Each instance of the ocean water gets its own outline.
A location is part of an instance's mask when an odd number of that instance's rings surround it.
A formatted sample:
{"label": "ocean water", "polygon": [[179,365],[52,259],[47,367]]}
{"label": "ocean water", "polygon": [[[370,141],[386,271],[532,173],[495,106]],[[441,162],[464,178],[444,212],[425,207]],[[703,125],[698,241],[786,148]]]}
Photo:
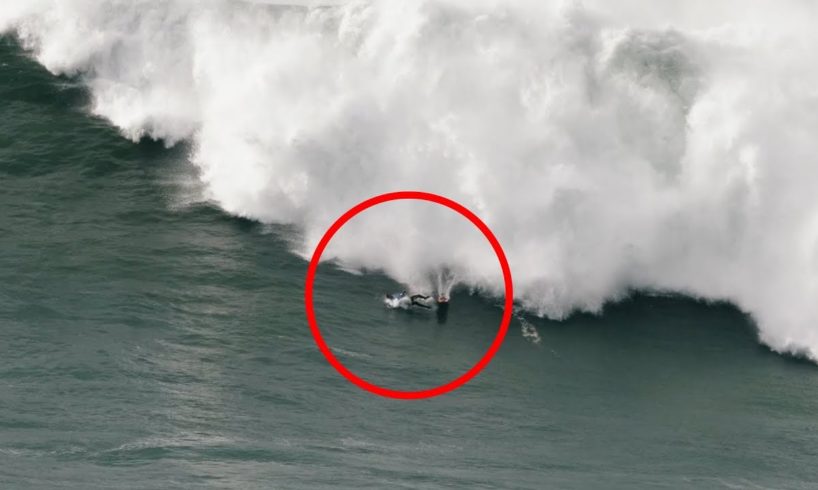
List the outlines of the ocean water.
{"label": "ocean water", "polygon": [[[760,283],[757,297],[733,285],[756,278],[716,266],[710,245],[726,243],[718,223],[696,223],[672,206],[680,230],[712,234],[684,267],[711,265],[718,274],[735,274],[713,290],[677,275],[665,284],[612,272],[627,263],[640,270],[674,250],[640,256],[644,242],[612,267],[594,255],[587,265],[605,270],[596,275],[579,265],[551,271],[565,282],[540,290],[529,250],[537,218],[552,224],[582,251],[584,238],[620,247],[606,227],[590,238],[571,226],[572,218],[595,218],[593,203],[582,201],[581,186],[548,202],[567,216],[559,223],[535,199],[509,188],[533,211],[497,230],[521,279],[519,304],[503,347],[486,370],[461,389],[431,400],[405,401],[381,398],[353,387],[324,360],[308,331],[303,304],[305,256],[319,229],[371,188],[344,184],[347,172],[421,186],[408,172],[416,158],[391,139],[399,128],[416,144],[429,136],[410,118],[378,134],[379,108],[349,94],[342,116],[328,123],[301,99],[298,125],[314,122],[319,132],[298,129],[305,146],[283,151],[268,133],[241,132],[250,123],[284,123],[236,116],[249,108],[240,94],[205,107],[168,97],[179,87],[155,87],[152,71],[135,61],[140,82],[129,85],[134,35],[118,38],[109,51],[112,24],[120,34],[139,25],[151,2],[138,2],[120,12],[66,1],[59,15],[78,8],[76,27],[95,48],[79,54],[49,37],[48,15],[16,24],[0,41],[0,489],[332,488],[811,489],[818,485],[818,372],[813,362],[769,349],[812,353],[811,306],[795,297],[792,317],[778,314],[787,306]],[[491,260],[470,267],[442,254],[433,263],[447,262],[461,275],[445,323],[432,312],[387,310],[380,301],[382,293],[425,284],[410,271],[430,265],[421,258],[447,238],[459,257],[482,258],[470,237],[446,235],[453,225],[426,212],[405,211],[402,219],[375,217],[359,226],[383,232],[385,244],[360,251],[351,236],[320,269],[315,291],[316,311],[330,346],[346,365],[365,378],[391,388],[423,389],[448,381],[475,364],[493,339],[501,316]],[[507,208],[493,206],[478,169],[493,156],[474,139],[482,127],[451,138],[472,149],[472,160],[433,139],[417,154],[478,162],[458,170],[469,205],[494,225]],[[379,101],[397,114],[429,111],[436,99],[411,107],[388,88]],[[186,22],[185,3],[170,2],[146,23]],[[327,61],[315,39],[306,34],[290,41],[310,62]],[[758,143],[756,170],[762,174],[781,142],[772,137]],[[736,243],[769,218],[739,214]],[[280,181],[266,174],[257,154],[276,154]],[[370,163],[392,151],[400,163],[382,175]],[[329,155],[348,167],[314,167],[299,178],[298,164],[326,161]],[[769,188],[760,185],[757,198],[776,209],[788,209],[790,201],[775,201]],[[274,17],[298,32],[304,13],[297,9]],[[207,30],[229,7],[219,7],[190,25]],[[646,42],[675,53],[679,33]],[[667,287],[689,295],[631,292],[644,284]],[[582,176],[564,167],[547,171],[564,184]],[[657,121],[676,115],[656,91]],[[544,249],[569,260],[564,243],[545,241]],[[790,272],[800,264],[796,256],[782,267],[796,283],[806,277]],[[512,15],[489,23],[487,36],[515,20]],[[468,92],[448,109],[465,111],[475,93]],[[776,248],[745,256],[781,261]],[[561,122],[571,127],[584,110],[565,111]],[[741,188],[731,188],[730,201],[746,205]],[[199,81],[206,78],[208,60],[197,57]],[[570,159],[575,150],[554,152],[542,141],[542,151]],[[648,235],[662,219],[644,215]],[[795,95],[778,109],[813,100]],[[590,162],[603,153],[602,144],[587,149]],[[229,126],[237,129],[224,140],[211,136]],[[791,328],[779,329],[772,319],[794,319]],[[407,253],[393,264],[383,250]],[[341,135],[340,122],[364,129]],[[668,160],[654,148],[640,147],[644,154]],[[466,51],[447,58],[473,64]],[[299,87],[279,79],[295,100]],[[673,121],[653,136],[673,135]],[[780,283],[764,262],[757,270]],[[431,12],[456,21],[458,11]],[[391,223],[404,220],[397,242]],[[298,199],[321,199],[323,206],[305,205]],[[448,183],[449,173],[422,190]],[[597,280],[607,287],[599,291],[585,287]],[[534,150],[529,137],[513,141]],[[630,151],[607,149],[627,160]],[[235,11],[231,22],[249,22]],[[750,138],[734,127],[733,138]]]}

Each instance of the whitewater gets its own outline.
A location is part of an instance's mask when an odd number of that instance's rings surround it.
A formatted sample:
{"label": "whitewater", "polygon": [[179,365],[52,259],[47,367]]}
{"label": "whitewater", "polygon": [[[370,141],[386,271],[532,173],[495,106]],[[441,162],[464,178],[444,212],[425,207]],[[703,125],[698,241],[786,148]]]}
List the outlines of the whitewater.
{"label": "whitewater", "polygon": [[[392,190],[420,190],[442,194],[470,208],[492,228],[506,251],[514,277],[516,301],[528,311],[558,319],[577,311],[594,311],[635,291],[675,292],[707,300],[728,300],[752,316],[766,346],[818,360],[818,138],[817,6],[807,1],[709,2],[470,0],[376,0],[288,5],[228,0],[193,1],[35,0],[0,4],[0,32],[11,33],[52,73],[80,79],[90,89],[90,112],[111,122],[129,139],[157,138],[171,145],[186,141],[208,198],[230,213],[268,223],[294,225],[293,250],[307,257],[330,223],[360,200]],[[324,255],[353,270],[382,270],[403,283],[422,287],[432,271],[447,267],[466,286],[489,296],[503,294],[499,267],[487,242],[460,217],[430,204],[392,203],[369,211],[349,224]]]}

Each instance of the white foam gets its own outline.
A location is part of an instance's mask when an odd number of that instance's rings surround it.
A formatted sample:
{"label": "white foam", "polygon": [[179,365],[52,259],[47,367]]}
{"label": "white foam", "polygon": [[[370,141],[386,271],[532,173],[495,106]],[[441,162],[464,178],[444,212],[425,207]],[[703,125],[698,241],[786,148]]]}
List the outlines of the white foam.
{"label": "white foam", "polygon": [[[291,8],[225,0],[193,1],[34,0],[0,5],[0,29],[16,31],[44,66],[55,73],[81,74],[93,93],[93,112],[109,119],[129,138],[191,139],[208,193],[229,212],[269,222],[294,224],[304,233],[299,252],[308,254],[329,223],[357,201],[386,191],[416,189],[441,193],[473,209],[493,228],[510,259],[519,301],[529,310],[558,318],[578,309],[593,311],[633,289],[673,290],[704,298],[731,300],[757,320],[763,341],[778,351],[800,352],[818,360],[818,166],[816,162],[818,117],[816,7],[807,1],[674,1],[594,0],[585,4],[523,0],[378,0],[347,2],[333,7]],[[465,283],[494,295],[502,291],[496,261],[480,236],[457,225],[459,217],[419,204],[394,213],[374,209],[350,239],[339,238],[327,255],[364,268],[382,268],[399,280],[412,284],[419,272],[447,263]]]}
{"label": "white foam", "polygon": [[542,340],[536,327],[530,322],[521,314],[515,315],[521,326],[521,333],[524,338],[533,344],[538,345],[542,344]]}

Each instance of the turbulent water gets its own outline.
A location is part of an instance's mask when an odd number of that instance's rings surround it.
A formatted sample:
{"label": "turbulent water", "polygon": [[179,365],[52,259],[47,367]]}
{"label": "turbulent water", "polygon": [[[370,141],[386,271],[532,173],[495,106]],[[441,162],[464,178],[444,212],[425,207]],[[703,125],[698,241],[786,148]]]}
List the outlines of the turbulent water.
{"label": "turbulent water", "polygon": [[[68,1],[14,2],[0,7],[0,28],[17,34],[40,63],[53,73],[78,76],[92,91],[91,111],[109,120],[130,139],[157,138],[169,144],[188,140],[208,195],[228,212],[266,222],[294,224],[302,233],[296,248],[306,255],[334,217],[360,200],[389,190],[416,189],[441,193],[477,211],[501,239],[511,262],[519,301],[529,310],[560,319],[575,309],[593,311],[633,290],[670,290],[703,298],[731,301],[755,318],[763,341],[775,349],[818,357],[818,182],[814,129],[818,124],[815,6],[808,2],[758,2],[748,9],[740,2],[687,2],[684,8],[669,2],[419,1],[358,1],[308,7],[232,1]],[[357,224],[368,238],[336,243],[332,255],[355,268],[381,269],[400,281],[422,286],[421,273],[445,265],[459,271],[460,281],[493,295],[502,293],[497,265],[476,234],[461,233],[458,216],[434,211],[430,206],[372,211]]]}
{"label": "turbulent water", "polygon": [[[807,2],[654,1],[374,1],[292,5],[239,1],[32,0],[0,3],[0,265],[0,488],[781,488],[814,489],[818,379],[814,364],[774,354],[756,342],[753,329],[771,349],[818,358],[818,142],[818,66],[815,4]],[[330,223],[354,204],[375,194],[408,189],[435,192],[459,201],[480,216],[498,236],[512,265],[517,305],[509,336],[496,358],[480,376],[458,391],[423,403],[387,400],[359,391],[328,366],[309,335],[303,312],[304,261]],[[431,204],[402,202],[375,207],[350,222],[329,246],[315,286],[316,311],[329,346],[346,365],[366,379],[394,389],[423,389],[447,382],[475,364],[496,334],[503,287],[496,258],[481,234],[454,212]],[[382,292],[434,289],[434,272],[446,269],[458,280],[446,322],[431,312],[386,310]]]}

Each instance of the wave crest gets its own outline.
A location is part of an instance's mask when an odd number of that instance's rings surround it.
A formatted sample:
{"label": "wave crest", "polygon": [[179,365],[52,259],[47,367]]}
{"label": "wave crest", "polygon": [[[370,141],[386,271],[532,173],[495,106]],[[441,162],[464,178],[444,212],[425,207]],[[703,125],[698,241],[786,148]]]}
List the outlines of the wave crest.
{"label": "wave crest", "polygon": [[[192,161],[199,167],[211,198],[231,213],[271,222],[296,224],[305,233],[301,251],[309,251],[332,220],[359,200],[388,191],[412,189],[441,193],[470,207],[490,225],[506,248],[521,305],[540,314],[562,317],[577,309],[593,311],[633,289],[672,290],[702,298],[730,300],[756,318],[762,340],[776,350],[802,353],[818,360],[818,167],[815,163],[818,101],[813,10],[794,1],[745,8],[738,2],[689,2],[640,12],[635,1],[590,2],[590,7],[550,2],[429,0],[414,2],[387,0],[354,1],[327,7],[287,6],[242,2],[39,0],[0,6],[0,30],[14,30],[42,64],[55,73],[81,75],[91,89],[94,112],[118,126],[126,137],[193,141]],[[429,269],[446,265],[463,281],[490,294],[501,294],[501,278],[490,248],[458,218],[426,205],[368,212],[327,253],[355,267],[383,269],[404,282],[420,282]],[[674,17],[674,28],[661,27],[656,19]]]}

